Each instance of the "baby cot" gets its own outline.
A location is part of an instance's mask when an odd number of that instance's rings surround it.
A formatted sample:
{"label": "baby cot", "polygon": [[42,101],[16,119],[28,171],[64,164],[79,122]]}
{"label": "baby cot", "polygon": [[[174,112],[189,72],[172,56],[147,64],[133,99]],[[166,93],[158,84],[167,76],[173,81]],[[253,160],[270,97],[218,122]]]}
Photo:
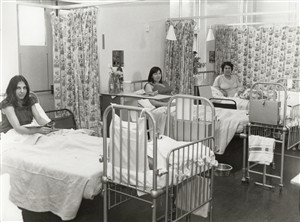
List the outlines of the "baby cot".
{"label": "baby cot", "polygon": [[[167,136],[159,135],[156,131],[156,123],[151,113],[143,108],[131,106],[117,105],[113,104],[106,109],[104,113],[103,158],[103,184],[104,206],[104,221],[108,221],[108,210],[129,200],[134,199],[149,204],[149,208],[152,212],[151,221],[156,221],[164,217],[166,221],[178,221],[189,216],[196,211],[203,216],[207,216],[209,210],[210,220],[212,220],[213,175],[212,171],[216,165],[213,151],[214,143],[213,116],[210,117],[212,126],[211,131],[207,136],[194,142],[179,142]],[[112,120],[110,124],[110,139],[107,138],[107,130],[108,126],[107,117],[111,112]],[[207,109],[211,109],[210,115],[214,115],[214,109],[209,102]],[[198,194],[190,191],[197,188]],[[163,212],[158,212],[162,205],[163,207]]]}
{"label": "baby cot", "polygon": [[[245,135],[246,126],[249,122],[248,110],[238,110],[219,108],[215,108],[215,112],[214,116],[215,120],[215,145],[214,150],[218,161],[232,165],[236,171],[237,170],[243,168],[243,179],[245,176],[246,166],[244,160],[246,157],[243,147],[246,147],[246,133]],[[211,111],[206,109],[206,106],[202,104],[202,99],[200,102],[198,96],[180,95],[175,95],[170,98],[167,115],[167,123],[169,131],[165,134],[177,140],[186,141],[195,141],[195,140],[209,135],[210,131],[210,116],[204,115]],[[184,109],[179,109],[184,103]],[[197,124],[196,120],[200,120],[199,124]]]}
{"label": "baby cot", "polygon": [[[262,175],[262,182],[256,182],[256,184],[272,188],[275,186],[267,183],[266,177],[279,179],[280,192],[283,186],[283,177],[284,157],[285,149],[288,149],[299,144],[299,103],[289,108],[288,101],[288,95],[286,87],[279,83],[268,83],[260,82],[253,85],[250,92],[250,107],[249,111],[250,123],[248,126],[247,133],[249,139],[251,135],[261,136],[265,138],[273,138],[276,144],[280,144],[280,173],[267,173],[268,166],[264,163],[262,171],[254,169],[258,164],[257,162],[247,161],[247,181],[249,181],[249,173],[259,174]],[[252,95],[252,89],[262,94],[261,99],[253,98]],[[275,169],[274,163],[270,166]],[[249,154],[249,147],[248,152]]]}

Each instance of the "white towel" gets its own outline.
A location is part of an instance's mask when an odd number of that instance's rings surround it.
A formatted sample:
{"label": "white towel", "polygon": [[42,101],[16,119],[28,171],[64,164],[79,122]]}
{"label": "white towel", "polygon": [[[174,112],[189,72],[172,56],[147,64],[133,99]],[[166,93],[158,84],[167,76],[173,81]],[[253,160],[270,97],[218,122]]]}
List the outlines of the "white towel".
{"label": "white towel", "polygon": [[248,160],[252,162],[257,162],[261,164],[269,165],[273,160],[273,152],[275,145],[275,139],[271,138],[264,137],[260,136],[251,135],[249,138],[249,156]]}

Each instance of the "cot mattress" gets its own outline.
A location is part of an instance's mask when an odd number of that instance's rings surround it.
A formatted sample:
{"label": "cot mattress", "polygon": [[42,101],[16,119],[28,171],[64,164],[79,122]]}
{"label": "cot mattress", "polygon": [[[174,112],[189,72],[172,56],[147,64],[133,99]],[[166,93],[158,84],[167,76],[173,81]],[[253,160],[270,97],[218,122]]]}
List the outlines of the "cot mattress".
{"label": "cot mattress", "polygon": [[103,146],[103,138],[96,137],[88,135],[80,130],[61,130],[48,135],[34,135],[34,138],[27,138],[20,143],[2,140],[4,148],[2,154],[2,172],[10,174],[11,181],[10,200],[19,207],[36,212],[45,212],[49,211],[59,216],[64,220],[70,220],[75,218],[81,203],[82,198],[91,199],[101,191],[102,164],[99,163],[99,155],[102,154]]}

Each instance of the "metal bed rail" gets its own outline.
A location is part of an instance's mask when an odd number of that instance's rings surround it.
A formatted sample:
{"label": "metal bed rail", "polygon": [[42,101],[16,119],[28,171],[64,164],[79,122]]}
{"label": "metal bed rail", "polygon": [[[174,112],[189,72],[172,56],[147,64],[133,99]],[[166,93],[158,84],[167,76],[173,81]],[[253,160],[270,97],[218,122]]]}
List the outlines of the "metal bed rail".
{"label": "metal bed rail", "polygon": [[[299,125],[300,119],[300,102],[299,104],[291,106],[291,111],[289,121],[294,123],[294,124],[287,127],[288,129],[287,146],[287,150],[292,149],[296,150],[297,145],[299,150],[300,150],[300,129]],[[281,83],[282,84],[286,87],[288,92],[289,92],[289,90],[296,92],[298,92],[300,96],[300,79],[296,78],[292,78],[288,79],[286,78],[282,78],[278,80],[277,79],[277,83]],[[289,96],[287,93],[287,100]],[[299,102],[300,98],[298,98]]]}
{"label": "metal bed rail", "polygon": [[[134,199],[149,204],[152,214],[152,221],[156,221],[160,218],[165,217],[165,221],[178,221],[184,217],[188,218],[195,211],[206,204],[210,206],[210,220],[212,220],[212,199],[213,173],[208,173],[215,167],[209,159],[214,159],[214,141],[213,134],[194,142],[188,142],[185,144],[171,149],[164,163],[165,169],[159,166],[157,158],[158,154],[158,134],[156,131],[156,124],[151,113],[143,108],[130,106],[118,105],[113,104],[106,109],[104,113],[103,158],[103,175],[102,179],[103,183],[104,207],[104,221],[108,221],[108,210],[131,199]],[[177,192],[196,186],[196,184],[199,188],[199,194],[191,193],[187,193],[178,198]],[[107,138],[107,130],[108,124],[106,118],[109,113],[113,113],[110,129],[111,138]],[[187,195],[193,196],[193,204],[182,206],[178,202],[184,204]],[[159,211],[161,204],[160,200],[165,200],[166,205],[163,213],[161,215]],[[149,157],[149,137],[153,145],[152,158]],[[118,110],[119,116],[114,115]],[[136,115],[130,115],[133,111]],[[202,179],[201,175],[205,175]]]}
{"label": "metal bed rail", "polygon": [[[283,179],[285,142],[286,137],[287,133],[286,120],[286,113],[287,103],[286,98],[287,90],[282,84],[276,83],[259,82],[252,85],[250,92],[250,97],[249,116],[250,122],[247,127],[247,132],[248,142],[251,135],[255,135],[264,137],[273,138],[275,139],[275,144],[279,142],[281,151],[280,152],[280,169],[279,176],[275,171],[275,165],[274,161],[269,165],[263,164],[259,164],[256,162],[250,162],[244,159],[247,163],[246,164],[246,178],[249,183],[250,177],[250,173],[262,175],[262,182],[255,182],[255,184],[266,187],[271,188],[275,188],[275,186],[271,184],[270,180],[268,184],[267,178],[274,178],[279,180],[279,187],[281,192],[283,185]],[[275,120],[271,119],[265,122],[260,122],[261,117],[255,117],[256,106],[254,106],[254,102],[259,101],[262,107],[267,107],[264,110],[267,113],[258,113],[262,115],[270,113],[282,113],[282,119],[279,114],[279,116],[274,116]],[[264,91],[273,91],[276,93],[269,93],[270,97],[262,96],[262,98],[254,98],[253,91],[262,93],[260,94],[264,96]],[[267,110],[270,109],[275,109],[272,106],[268,107],[267,106],[267,101],[272,101],[278,104],[278,110]],[[280,91],[284,93],[284,98],[283,105],[279,100],[278,96],[274,97],[275,94]],[[248,158],[249,156],[249,144],[247,144],[248,151],[246,150],[246,146],[244,146],[244,153],[248,152]],[[262,169],[254,169],[257,165],[262,165]],[[282,112],[278,111],[282,108]],[[270,121],[270,123],[266,122]]]}
{"label": "metal bed rail", "polygon": [[196,96],[186,95],[182,95],[178,94],[171,97],[168,103],[167,114],[167,135],[176,140],[183,141],[195,141],[204,138],[210,137],[214,137],[215,129],[215,122],[216,120],[215,109],[213,105],[207,98]]}
{"label": "metal bed rail", "polygon": [[201,85],[213,85],[214,77],[215,79],[215,73],[216,75],[215,71],[199,71],[201,72],[197,72],[193,77],[194,77],[194,82],[196,86]]}

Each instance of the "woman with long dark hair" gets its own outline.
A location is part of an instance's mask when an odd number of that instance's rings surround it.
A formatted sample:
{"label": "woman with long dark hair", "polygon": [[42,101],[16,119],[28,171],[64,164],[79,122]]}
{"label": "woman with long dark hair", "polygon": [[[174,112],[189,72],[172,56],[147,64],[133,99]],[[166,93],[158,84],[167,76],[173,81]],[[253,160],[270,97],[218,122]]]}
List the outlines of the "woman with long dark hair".
{"label": "woman with long dark hair", "polygon": [[[156,66],[151,68],[148,77],[148,82],[144,87],[146,93],[154,95],[158,94],[171,95],[173,91],[173,88],[165,82],[162,79],[162,71],[158,66],[157,68]],[[150,100],[151,104],[157,107],[163,106],[167,106],[167,101],[160,101]]]}
{"label": "woman with long dark hair", "polygon": [[39,113],[35,106],[38,101],[37,97],[32,93],[30,92],[30,88],[28,82],[24,76],[20,75],[15,75],[10,81],[6,90],[6,97],[0,104],[0,108],[2,112],[2,119],[0,131],[1,132],[5,133],[11,129],[15,129],[18,133],[23,134],[33,134],[37,133],[46,134],[52,132],[52,129],[48,127],[40,127],[28,128],[23,125],[29,124],[33,121],[33,117],[37,122],[38,124],[43,125],[47,124],[49,120],[45,120]]}

